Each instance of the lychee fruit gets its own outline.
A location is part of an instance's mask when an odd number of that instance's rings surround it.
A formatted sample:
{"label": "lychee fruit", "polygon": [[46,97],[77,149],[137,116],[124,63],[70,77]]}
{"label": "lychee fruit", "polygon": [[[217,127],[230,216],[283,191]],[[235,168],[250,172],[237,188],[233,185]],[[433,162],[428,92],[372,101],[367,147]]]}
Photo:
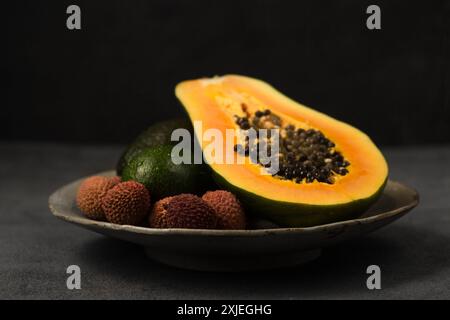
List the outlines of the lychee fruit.
{"label": "lychee fruit", "polygon": [[149,212],[150,206],[150,196],[149,192],[144,185],[134,181],[126,181],[118,184],[109,190],[102,201],[102,207],[107,221],[117,224],[137,225],[142,222]]}
{"label": "lychee fruit", "polygon": [[174,198],[172,197],[167,197],[160,200],[155,203],[149,216],[149,226],[153,228],[167,228],[166,215],[169,202]]}
{"label": "lychee fruit", "polygon": [[217,218],[213,208],[212,208],[204,201],[200,197],[190,194],[181,194],[172,197],[167,206],[167,211],[165,215],[165,219],[168,228],[178,228],[201,229],[212,229],[216,228],[217,222]]}
{"label": "lychee fruit", "polygon": [[208,204],[214,209],[218,219],[218,223],[217,227],[221,229],[246,229],[246,219],[244,211],[239,201],[234,194],[228,191],[222,190],[217,190],[215,191],[209,191],[204,194],[202,198]]}
{"label": "lychee fruit", "polygon": [[115,177],[93,176],[84,180],[81,184],[78,190],[76,199],[76,203],[78,207],[88,218],[96,220],[105,220],[105,216],[102,207],[102,198],[106,195],[107,191],[116,185],[120,182],[120,177]]}
{"label": "lychee fruit", "polygon": [[110,177],[111,180],[114,184],[115,185],[121,182],[122,182],[121,177],[117,176],[112,176],[114,177]]}

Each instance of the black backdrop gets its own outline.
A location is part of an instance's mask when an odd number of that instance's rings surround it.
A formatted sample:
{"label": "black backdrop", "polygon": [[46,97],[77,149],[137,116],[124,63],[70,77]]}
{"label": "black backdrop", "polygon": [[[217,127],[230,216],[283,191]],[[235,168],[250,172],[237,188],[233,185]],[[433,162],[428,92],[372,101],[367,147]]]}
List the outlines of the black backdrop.
{"label": "black backdrop", "polygon": [[[258,77],[271,83],[292,98],[360,127],[380,144],[389,145],[450,142],[450,35],[450,0],[420,1],[375,1],[351,0],[329,1],[307,0],[288,1],[264,0],[217,1],[209,0],[178,1],[170,0],[108,1],[17,1],[2,5],[3,18],[7,23],[5,52],[1,67],[6,101],[1,104],[0,140],[41,140],[99,143],[123,143],[152,122],[183,113],[173,94],[174,85],[181,80],[218,74],[237,73]],[[69,4],[78,4],[82,11],[82,31],[71,31],[66,28],[66,9]],[[366,9],[371,3],[381,6],[382,30],[371,31],[366,28]]]}

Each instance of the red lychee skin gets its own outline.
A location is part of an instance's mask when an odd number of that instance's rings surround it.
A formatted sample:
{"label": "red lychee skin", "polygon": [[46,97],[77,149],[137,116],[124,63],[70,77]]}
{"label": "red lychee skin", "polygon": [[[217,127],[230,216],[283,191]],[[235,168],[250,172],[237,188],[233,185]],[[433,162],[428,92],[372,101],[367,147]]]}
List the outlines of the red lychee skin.
{"label": "red lychee skin", "polygon": [[93,176],[84,180],[81,184],[78,190],[76,199],[76,203],[78,207],[88,218],[96,220],[106,220],[102,207],[102,198],[106,195],[107,191],[116,185],[120,182],[120,177],[115,177]]}
{"label": "red lychee skin", "polygon": [[223,229],[227,229],[238,230],[246,228],[246,219],[244,211],[239,201],[234,194],[228,191],[222,190],[218,190],[214,191],[208,191],[203,195],[202,199],[210,205],[215,211],[218,218],[218,228]]}
{"label": "red lychee skin", "polygon": [[115,184],[113,185],[116,185],[122,182],[121,177],[117,176],[112,176],[114,177],[110,177],[111,181]]}
{"label": "red lychee skin", "polygon": [[167,197],[160,200],[155,203],[149,216],[149,226],[152,228],[167,228],[166,216],[168,204],[172,199],[174,197]]}
{"label": "red lychee skin", "polygon": [[118,184],[109,190],[102,201],[102,208],[105,214],[106,220],[112,223],[124,225],[124,224],[131,225],[138,225],[145,219],[149,211],[151,203],[150,202],[150,194],[144,185],[134,181],[126,181]]}
{"label": "red lychee skin", "polygon": [[182,195],[173,196],[168,204],[165,216],[165,220],[168,228],[177,228],[200,229],[212,229],[216,228],[217,222],[217,218],[213,209],[204,201],[200,197],[190,194],[180,194]]}

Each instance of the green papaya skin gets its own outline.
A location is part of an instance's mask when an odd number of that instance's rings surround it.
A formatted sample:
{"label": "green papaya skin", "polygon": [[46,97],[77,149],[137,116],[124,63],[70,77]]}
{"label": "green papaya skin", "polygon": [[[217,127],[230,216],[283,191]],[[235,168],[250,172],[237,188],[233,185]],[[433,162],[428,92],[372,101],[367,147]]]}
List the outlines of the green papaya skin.
{"label": "green papaya skin", "polygon": [[353,201],[352,203],[339,206],[311,205],[278,201],[266,199],[230,184],[222,177],[216,173],[213,173],[213,178],[218,185],[236,194],[245,207],[247,213],[252,214],[257,217],[262,217],[277,224],[282,227],[309,227],[357,218],[373,205],[381,195],[387,182],[387,177],[381,188],[375,194],[368,198]]}

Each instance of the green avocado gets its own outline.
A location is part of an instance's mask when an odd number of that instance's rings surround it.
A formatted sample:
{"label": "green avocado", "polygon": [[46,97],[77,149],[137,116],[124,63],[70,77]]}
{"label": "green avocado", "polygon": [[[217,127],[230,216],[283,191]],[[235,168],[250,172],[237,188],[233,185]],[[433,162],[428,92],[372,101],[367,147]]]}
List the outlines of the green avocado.
{"label": "green avocado", "polygon": [[174,164],[171,157],[172,145],[163,145],[143,149],[139,152],[132,155],[128,162],[122,170],[122,181],[134,180],[146,186],[150,193],[153,201],[169,196],[185,193],[199,194],[211,188],[212,182],[211,173],[209,167],[204,164]]}
{"label": "green avocado", "polygon": [[124,168],[135,155],[139,153],[144,149],[162,145],[174,145],[178,142],[171,141],[171,135],[174,130],[180,128],[186,129],[193,133],[192,126],[189,120],[185,118],[175,118],[155,123],[152,125],[138,135],[125,150],[120,157],[116,167],[117,174],[121,176]]}

